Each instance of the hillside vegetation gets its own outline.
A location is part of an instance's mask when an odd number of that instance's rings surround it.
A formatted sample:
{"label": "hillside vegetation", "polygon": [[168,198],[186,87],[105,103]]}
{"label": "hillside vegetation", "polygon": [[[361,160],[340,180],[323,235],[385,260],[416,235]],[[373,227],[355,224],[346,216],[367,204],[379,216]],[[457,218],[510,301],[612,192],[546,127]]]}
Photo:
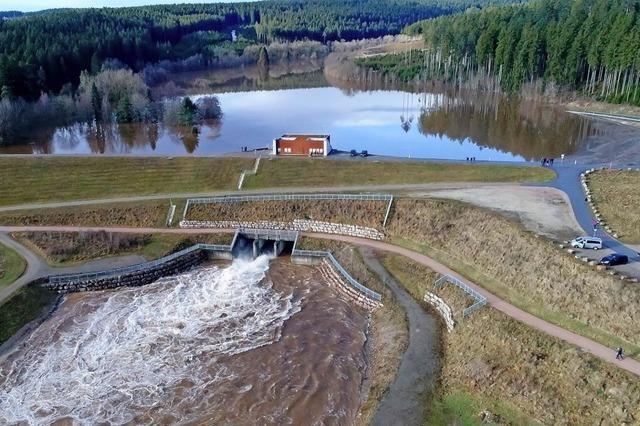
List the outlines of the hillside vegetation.
{"label": "hillside vegetation", "polygon": [[578,261],[546,240],[526,231],[517,223],[506,219],[497,214],[454,201],[398,199],[387,230],[393,241],[436,258],[498,296],[535,315],[611,347],[623,345],[631,356],[640,355],[640,322],[636,321],[640,313],[640,289],[638,285],[607,274]]}
{"label": "hillside vegetation", "polygon": [[[324,42],[333,40],[367,38],[399,33],[405,26],[418,20],[462,11],[469,6],[507,2],[501,0],[270,0],[253,2],[164,5],[139,7],[90,9],[62,9],[24,15],[10,20],[0,20],[0,77],[1,97],[21,97],[33,100],[40,96],[40,92],[58,92],[67,84],[78,85],[81,70],[97,72],[104,66],[108,68],[125,66],[139,72],[147,64],[163,60],[170,61],[188,60],[193,65],[203,66],[242,53],[244,48],[253,44],[309,39]],[[234,41],[231,34],[234,29],[237,37]]]}
{"label": "hillside vegetation", "polygon": [[[640,383],[636,377],[608,363],[603,362],[557,339],[552,338],[521,323],[490,307],[484,307],[463,321],[457,316],[458,324],[451,333],[443,333],[443,358],[439,395],[432,401],[425,423],[430,425],[453,424],[483,425],[479,414],[487,409],[492,415],[492,421],[498,424],[554,424],[559,425],[588,424],[634,424],[640,417]],[[385,255],[382,260],[384,265],[417,301],[422,301],[425,291],[432,291],[435,274],[428,269],[406,258],[395,255]],[[450,285],[438,293],[459,313],[461,292]]]}
{"label": "hillside vegetation", "polygon": [[600,170],[588,175],[588,185],[592,193],[592,199],[603,218],[620,237],[625,243],[640,244],[640,171],[630,171]]}
{"label": "hillside vegetation", "polygon": [[381,229],[388,204],[386,201],[330,200],[315,200],[313,201],[264,201],[233,203],[191,204],[187,213],[186,220],[211,221],[252,221],[265,220],[287,222],[291,222],[296,219],[305,219],[328,222],[357,225]]}
{"label": "hillside vegetation", "polygon": [[590,96],[613,102],[640,103],[640,0],[538,0],[526,4],[487,8],[478,11],[423,21],[408,27],[407,32],[411,34],[422,34],[431,50],[411,56],[397,55],[365,60],[360,63],[383,72],[393,72],[407,79],[420,75],[457,82],[477,76],[484,77],[509,91],[518,90],[523,83],[541,80],[543,89],[554,91],[554,85],[579,90]]}

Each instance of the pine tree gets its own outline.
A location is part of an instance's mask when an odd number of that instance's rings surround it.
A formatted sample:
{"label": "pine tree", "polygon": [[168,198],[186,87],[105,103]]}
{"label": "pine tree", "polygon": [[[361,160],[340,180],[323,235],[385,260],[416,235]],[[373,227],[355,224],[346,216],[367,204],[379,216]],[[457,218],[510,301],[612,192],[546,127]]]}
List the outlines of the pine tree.
{"label": "pine tree", "polygon": [[135,121],[135,113],[133,105],[128,95],[125,95],[120,101],[116,110],[116,121],[119,123],[131,123]]}

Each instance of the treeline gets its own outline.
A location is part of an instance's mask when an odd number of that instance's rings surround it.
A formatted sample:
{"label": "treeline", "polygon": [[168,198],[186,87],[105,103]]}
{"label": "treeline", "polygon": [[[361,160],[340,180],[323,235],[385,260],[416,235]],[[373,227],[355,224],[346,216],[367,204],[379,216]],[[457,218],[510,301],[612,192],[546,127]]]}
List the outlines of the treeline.
{"label": "treeline", "polygon": [[[579,91],[606,101],[640,104],[640,0],[544,0],[522,5],[486,8],[480,11],[424,21],[410,26],[406,31],[411,34],[422,33],[432,50],[415,55],[408,63],[406,57],[395,57],[396,64],[385,64],[380,61],[376,64],[380,69],[397,67],[408,70],[405,77],[428,70],[428,74],[454,80],[464,76],[480,74],[496,80],[499,86],[510,91],[519,90],[524,83],[541,80],[543,89],[551,84]],[[404,61],[406,67],[396,65]]]}
{"label": "treeline", "polygon": [[139,72],[145,65],[163,60],[177,62],[200,54],[203,61],[214,61],[230,52],[241,53],[249,44],[308,39],[324,42],[342,39],[356,39],[398,33],[405,26],[418,20],[457,12],[478,4],[499,3],[503,0],[270,0],[261,2],[168,5],[124,8],[48,10],[0,21],[0,97],[19,97],[29,100],[36,100],[42,92],[60,92],[66,84],[77,87],[81,71],[99,72],[106,61],[116,60]]}

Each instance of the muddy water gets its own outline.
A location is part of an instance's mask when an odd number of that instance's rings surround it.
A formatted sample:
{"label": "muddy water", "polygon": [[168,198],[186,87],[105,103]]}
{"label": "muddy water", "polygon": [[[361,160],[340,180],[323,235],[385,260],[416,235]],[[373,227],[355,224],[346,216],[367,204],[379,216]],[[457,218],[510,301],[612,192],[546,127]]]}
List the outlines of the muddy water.
{"label": "muddy water", "polygon": [[337,298],[331,289],[318,280],[315,268],[294,266],[283,260],[270,264],[266,256],[253,261],[237,261],[230,265],[205,267],[143,287],[98,293],[76,294],[68,297],[57,312],[29,337],[25,346],[9,356],[0,367],[0,424],[67,424],[160,424],[351,424],[355,418],[360,400],[360,388],[366,366],[364,348],[367,319],[364,312]]}

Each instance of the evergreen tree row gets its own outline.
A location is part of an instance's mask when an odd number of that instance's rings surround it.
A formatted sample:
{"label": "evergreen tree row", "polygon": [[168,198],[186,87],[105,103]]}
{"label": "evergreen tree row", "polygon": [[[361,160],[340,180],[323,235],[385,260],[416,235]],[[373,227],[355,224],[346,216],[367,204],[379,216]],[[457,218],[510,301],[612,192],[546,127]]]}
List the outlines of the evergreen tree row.
{"label": "evergreen tree row", "polygon": [[[446,78],[455,79],[466,72],[494,77],[503,89],[518,90],[524,82],[542,79],[545,84],[555,83],[607,101],[640,103],[640,0],[542,0],[520,5],[488,8],[478,11],[423,21],[407,27],[407,32],[413,34],[422,33],[431,48],[429,52],[414,56],[411,66],[443,73],[447,68]],[[397,56],[396,62],[404,60]]]}
{"label": "evergreen tree row", "polygon": [[81,71],[98,72],[106,61],[116,60],[137,72],[146,64],[165,59],[174,60],[197,54],[209,55],[220,50],[210,47],[222,45],[233,49],[231,31],[235,30],[246,41],[270,42],[276,40],[291,40],[310,39],[324,42],[333,40],[365,38],[398,33],[407,25],[422,19],[458,12],[472,5],[502,2],[498,0],[270,0],[259,2],[168,5],[142,7],[91,9],[59,9],[21,15],[9,13],[0,21],[0,97],[35,99],[43,92],[59,92],[65,84],[78,85]]}

